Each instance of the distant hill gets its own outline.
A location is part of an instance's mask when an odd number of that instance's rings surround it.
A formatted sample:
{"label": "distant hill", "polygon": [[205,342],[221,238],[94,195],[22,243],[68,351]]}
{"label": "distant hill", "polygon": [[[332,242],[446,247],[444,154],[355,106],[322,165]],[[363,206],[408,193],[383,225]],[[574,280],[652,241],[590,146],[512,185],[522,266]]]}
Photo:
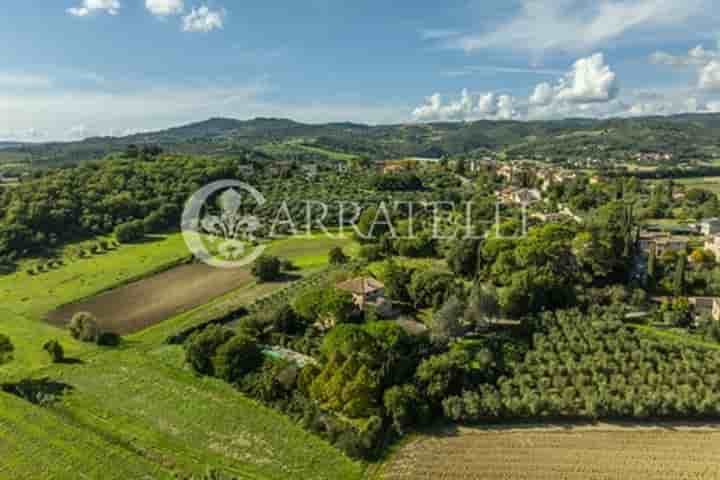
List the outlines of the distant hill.
{"label": "distant hill", "polygon": [[281,152],[289,158],[306,158],[314,152],[338,153],[333,158],[340,158],[344,155],[363,155],[381,159],[407,156],[436,157],[503,149],[513,155],[529,155],[577,157],[601,154],[618,156],[629,152],[658,151],[674,153],[677,158],[712,157],[720,147],[720,114],[686,114],[668,117],[650,117],[601,120],[577,119],[526,122],[512,121],[481,121],[471,122],[367,126],[352,123],[305,124],[286,119],[260,118],[246,121],[226,118],[217,118],[155,132],[142,133],[124,137],[97,137],[78,142],[25,145],[0,144],[1,156],[20,152],[32,158],[34,165],[60,165],[101,158],[111,153],[123,151],[131,144],[156,144],[171,152],[210,155],[245,155],[270,151]]}
{"label": "distant hill", "polygon": [[4,149],[21,147],[24,144],[17,142],[0,142],[0,150]]}

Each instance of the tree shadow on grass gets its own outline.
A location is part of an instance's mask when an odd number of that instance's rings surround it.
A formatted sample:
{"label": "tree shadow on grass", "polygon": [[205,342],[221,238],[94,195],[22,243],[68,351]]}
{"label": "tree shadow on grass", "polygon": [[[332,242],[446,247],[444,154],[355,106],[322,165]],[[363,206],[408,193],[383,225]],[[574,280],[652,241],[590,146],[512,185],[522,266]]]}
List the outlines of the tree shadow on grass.
{"label": "tree shadow on grass", "polygon": [[65,394],[73,391],[74,387],[65,383],[52,380],[48,378],[40,379],[25,379],[15,383],[6,383],[1,386],[2,391],[20,398],[36,405],[47,405],[56,402]]}
{"label": "tree shadow on grass", "polygon": [[83,365],[85,362],[80,359],[72,358],[65,358],[62,360],[57,362],[58,364],[67,365]]}

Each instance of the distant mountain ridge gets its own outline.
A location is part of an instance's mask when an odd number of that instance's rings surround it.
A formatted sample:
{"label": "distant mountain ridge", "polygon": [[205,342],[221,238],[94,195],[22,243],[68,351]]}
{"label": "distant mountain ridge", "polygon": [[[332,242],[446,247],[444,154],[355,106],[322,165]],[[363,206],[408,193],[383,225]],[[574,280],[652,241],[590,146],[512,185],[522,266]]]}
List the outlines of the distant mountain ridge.
{"label": "distant mountain ridge", "polygon": [[720,114],[684,114],[675,116],[602,119],[570,119],[532,122],[483,120],[468,122],[444,122],[423,124],[367,125],[345,122],[318,124],[308,124],[280,118],[258,118],[246,120],[219,117],[162,130],[121,137],[96,137],[77,142],[14,146],[6,146],[3,151],[21,150],[33,157],[34,164],[64,164],[102,157],[110,153],[122,151],[130,144],[158,144],[168,151],[190,154],[223,155],[242,155],[259,148],[266,150],[268,145],[283,145],[286,151],[306,152],[311,148],[345,154],[364,155],[374,158],[393,158],[406,156],[437,157],[445,155],[469,154],[484,150],[502,150],[545,155],[583,156],[586,152],[661,151],[677,152],[681,155],[710,153],[720,146]]}

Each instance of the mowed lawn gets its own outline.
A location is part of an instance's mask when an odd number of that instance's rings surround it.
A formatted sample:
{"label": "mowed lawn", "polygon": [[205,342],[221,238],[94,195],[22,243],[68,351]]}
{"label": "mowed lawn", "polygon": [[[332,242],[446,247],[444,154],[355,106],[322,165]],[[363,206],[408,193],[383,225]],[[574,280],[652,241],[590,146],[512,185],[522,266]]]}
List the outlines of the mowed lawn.
{"label": "mowed lawn", "polygon": [[[325,442],[303,431],[282,415],[244,397],[223,382],[196,377],[184,364],[182,347],[165,345],[163,340],[182,329],[246,304],[285,285],[250,283],[211,302],[127,337],[119,349],[103,349],[73,342],[65,332],[48,325],[41,319],[49,310],[166,268],[188,256],[180,235],[174,235],[155,242],[123,247],[104,255],[73,261],[51,272],[33,277],[24,272],[0,279],[0,291],[3,296],[0,332],[9,334],[17,348],[15,361],[0,370],[2,376],[46,378],[72,388],[62,401],[50,407],[39,407],[0,393],[0,479],[75,478],[127,479],[132,478],[174,478],[173,474],[203,473],[208,466],[216,466],[243,478],[283,479],[288,478],[327,479],[361,479],[365,465],[352,461]],[[283,239],[270,245],[269,252],[286,257],[301,267],[300,274],[312,273],[327,265],[327,251],[337,244],[350,253],[355,249],[351,240]],[[48,338],[59,338],[70,356],[81,361],[77,364],[50,365],[40,345]]]}

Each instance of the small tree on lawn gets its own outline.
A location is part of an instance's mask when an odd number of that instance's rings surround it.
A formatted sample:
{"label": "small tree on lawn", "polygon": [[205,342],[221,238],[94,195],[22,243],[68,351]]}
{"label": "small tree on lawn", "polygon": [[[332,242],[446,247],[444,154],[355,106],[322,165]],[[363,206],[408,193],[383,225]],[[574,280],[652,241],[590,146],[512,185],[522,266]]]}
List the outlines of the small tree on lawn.
{"label": "small tree on lawn", "polygon": [[61,363],[65,360],[64,354],[64,350],[59,341],[55,340],[51,340],[46,342],[43,346],[43,350],[48,353],[53,363]]}
{"label": "small tree on lawn", "polygon": [[282,264],[281,260],[273,256],[262,256],[256,260],[252,268],[252,273],[260,282],[268,282],[276,280],[279,278],[282,272]]}
{"label": "small tree on lawn", "polygon": [[96,317],[92,314],[88,312],[79,312],[72,317],[69,328],[71,336],[76,339],[85,342],[96,342],[97,339],[100,333]]}
{"label": "small tree on lawn", "polygon": [[145,226],[142,220],[136,220],[130,222],[124,223],[116,227],[114,232],[118,242],[123,243],[132,243],[141,240],[145,234]]}

